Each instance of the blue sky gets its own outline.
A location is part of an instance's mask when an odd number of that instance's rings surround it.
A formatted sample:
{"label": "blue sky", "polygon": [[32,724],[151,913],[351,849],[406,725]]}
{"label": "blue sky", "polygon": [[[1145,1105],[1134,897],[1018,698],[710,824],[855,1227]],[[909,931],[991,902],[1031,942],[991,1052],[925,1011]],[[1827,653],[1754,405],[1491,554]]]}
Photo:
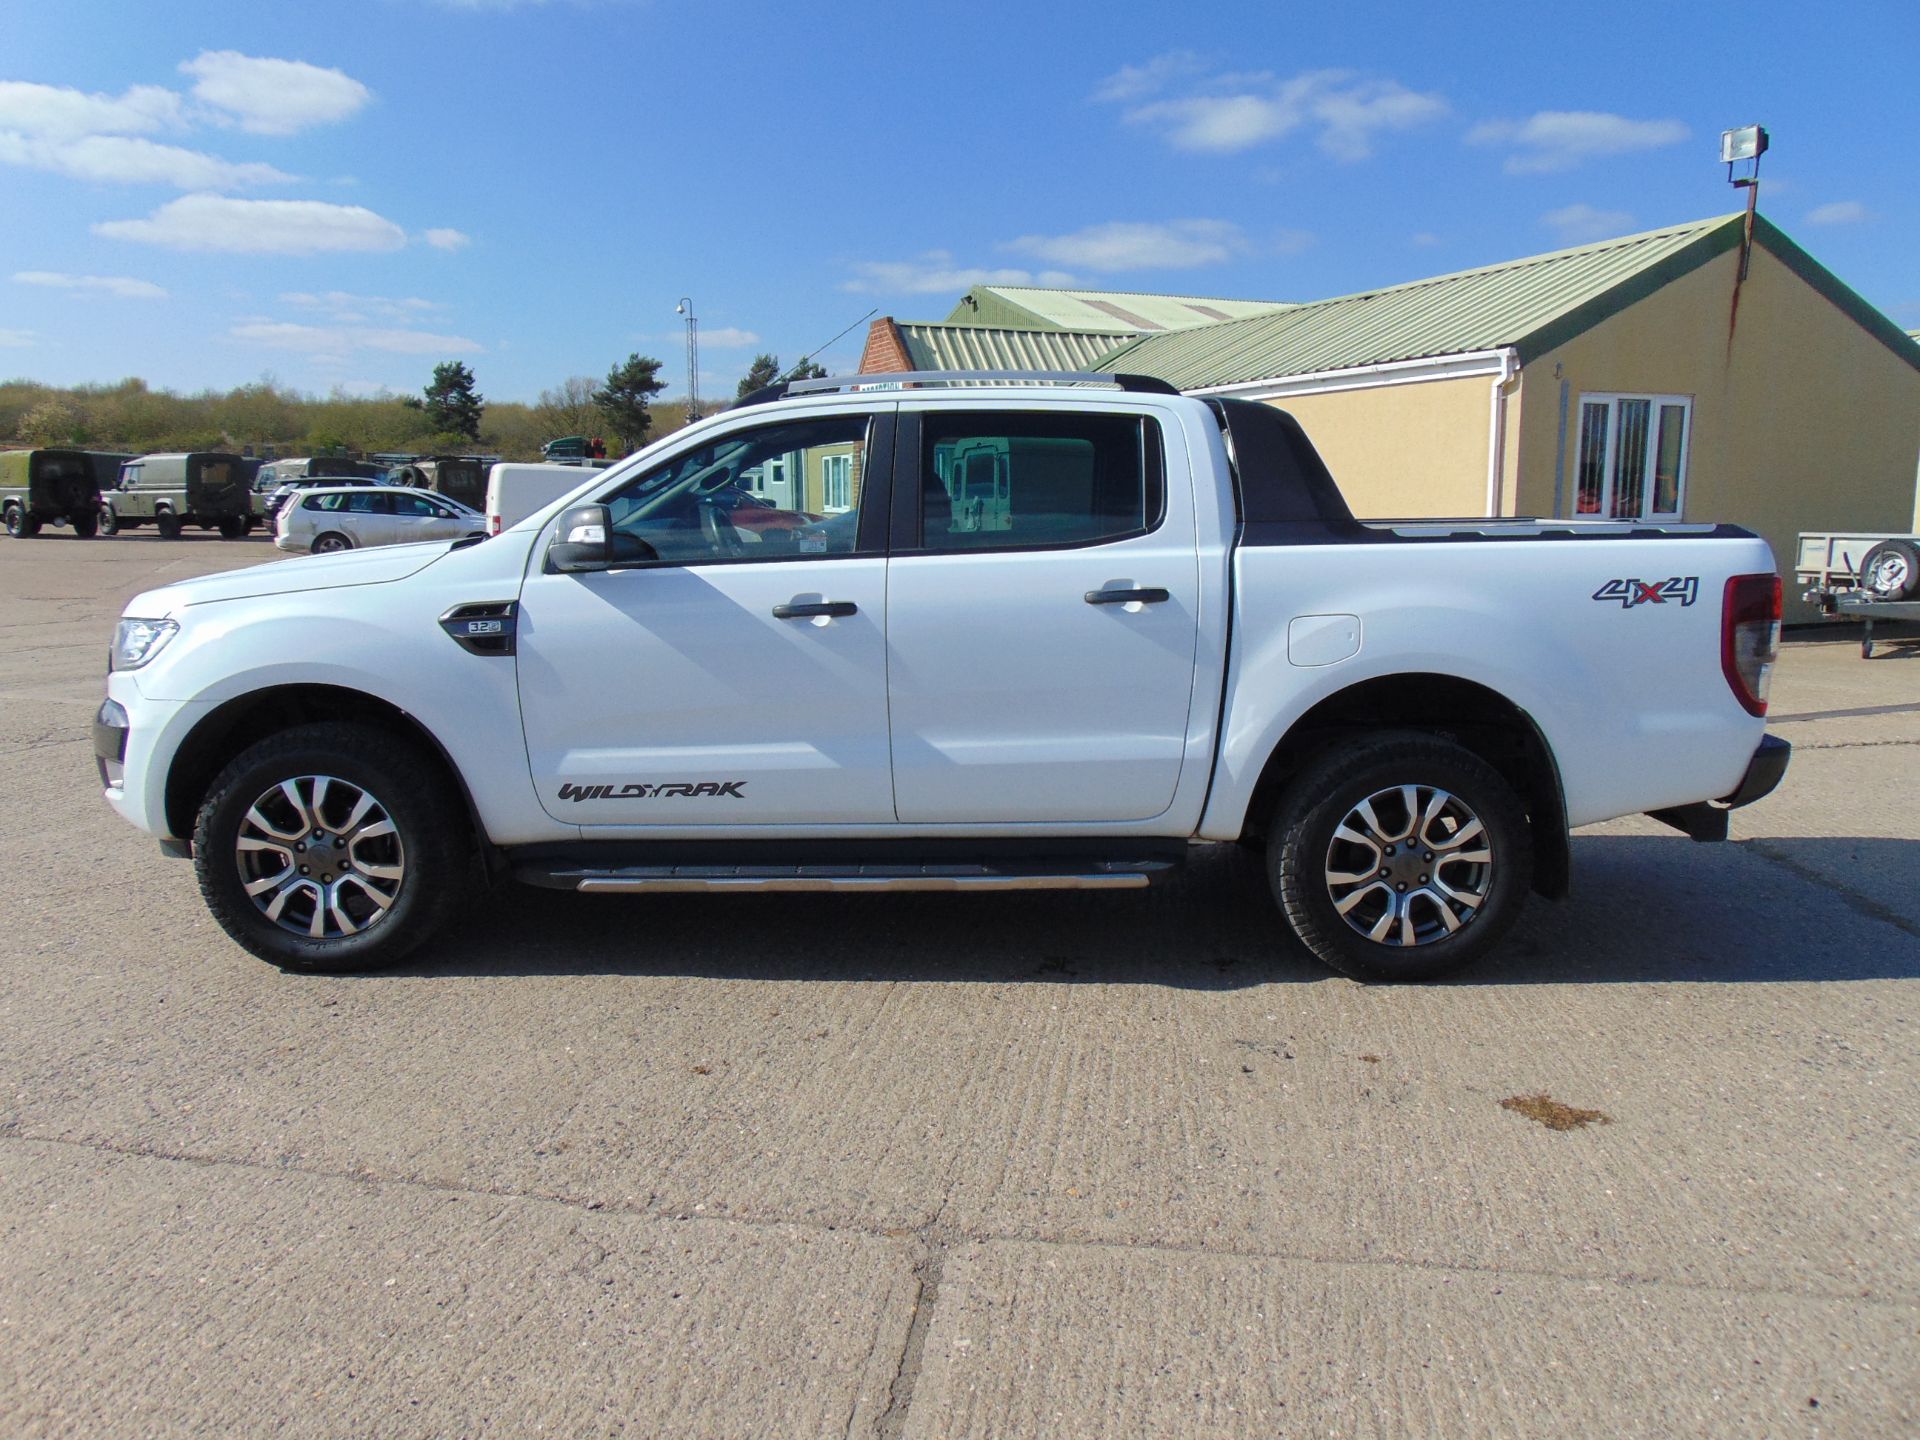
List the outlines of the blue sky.
{"label": "blue sky", "polygon": [[[685,0],[332,0],[323,6],[203,0],[75,0],[0,12],[0,372],[64,384],[137,375],[173,388],[226,387],[268,374],[307,390],[416,390],[439,359],[465,359],[490,397],[528,400],[573,374],[599,375],[633,349],[663,358],[673,394],[685,388],[677,298],[692,295],[702,328],[702,393],[728,392],[757,349],[793,360],[874,308],[903,319],[939,319],[979,279],[1294,300],[1344,293],[1739,208],[1716,157],[1720,129],[1759,120],[1773,131],[1761,207],[1847,282],[1907,327],[1920,326],[1919,215],[1904,141],[1920,117],[1920,7],[1913,0],[1567,7],[1455,4],[966,5],[689,3]],[[857,361],[863,324],[823,353],[835,371]]]}

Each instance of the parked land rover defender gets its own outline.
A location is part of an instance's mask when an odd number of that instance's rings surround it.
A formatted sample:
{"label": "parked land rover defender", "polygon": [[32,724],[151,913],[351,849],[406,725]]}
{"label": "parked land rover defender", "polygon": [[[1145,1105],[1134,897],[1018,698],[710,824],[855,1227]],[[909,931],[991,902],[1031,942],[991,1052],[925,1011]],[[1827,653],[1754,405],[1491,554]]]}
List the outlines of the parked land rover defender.
{"label": "parked land rover defender", "polygon": [[120,463],[131,456],[67,449],[40,449],[0,452],[0,506],[8,535],[17,538],[34,537],[46,523],[71,524],[76,535],[89,538],[96,533],[103,485],[111,483]]}
{"label": "parked land rover defender", "polygon": [[186,525],[218,530],[224,539],[238,539],[250,531],[254,523],[246,464],[239,455],[217,452],[151,454],[130,460],[121,467],[118,484],[101,505],[101,528],[110,533],[152,522],[163,538],[176,539]]}

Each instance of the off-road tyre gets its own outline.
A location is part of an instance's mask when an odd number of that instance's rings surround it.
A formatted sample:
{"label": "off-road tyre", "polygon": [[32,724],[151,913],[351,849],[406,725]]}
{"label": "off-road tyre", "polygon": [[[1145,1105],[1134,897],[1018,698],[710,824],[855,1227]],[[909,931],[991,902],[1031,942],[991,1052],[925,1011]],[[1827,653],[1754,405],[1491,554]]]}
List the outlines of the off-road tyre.
{"label": "off-road tyre", "polygon": [[171,511],[162,510],[156,513],[153,519],[159,535],[164,540],[174,540],[180,538],[182,531],[182,523],[179,517]]}
{"label": "off-road tyre", "polygon": [[[1524,807],[1504,777],[1465,748],[1420,731],[1383,731],[1333,746],[1309,760],[1284,791],[1268,836],[1268,880],[1291,930],[1328,967],[1363,982],[1428,981],[1458,970],[1493,948],[1517,919],[1531,887],[1534,857]],[[1372,845],[1373,864],[1389,869],[1387,875],[1335,885],[1335,876],[1357,874],[1355,857],[1369,852],[1335,836],[1362,802],[1392,792],[1380,809],[1398,817],[1401,787],[1413,787],[1424,811],[1429,797],[1444,792],[1455,803],[1428,822],[1461,856],[1480,853],[1473,842],[1454,841],[1442,827],[1453,823],[1460,834],[1472,830],[1455,818],[1462,814],[1480,822],[1490,854],[1484,868],[1428,850]],[[1418,912],[1415,943],[1402,943],[1399,922],[1390,923],[1384,944],[1355,927],[1396,902],[1409,917]],[[1480,892],[1472,910],[1444,898],[1426,882],[1442,880],[1441,865],[1450,867],[1446,884]],[[1364,889],[1351,921],[1336,908],[1336,888],[1345,902]],[[1442,924],[1442,908],[1456,917],[1458,929],[1447,930]],[[1399,830],[1399,820],[1382,818],[1382,831]],[[1397,870],[1413,864],[1423,872],[1400,876]],[[1414,892],[1397,902],[1396,883]]]}
{"label": "off-road tyre", "polygon": [[[344,722],[323,722],[296,727],[264,739],[240,754],[215,779],[199,809],[193,834],[195,870],[202,896],[217,922],[243,949],[286,970],[307,973],[360,973],[393,965],[426,942],[469,905],[478,876],[475,837],[464,806],[439,760],[415,741],[380,728]],[[247,892],[239,844],[243,825],[258,834],[249,814],[283,782],[299,783],[303,777],[326,777],[346,790],[371,796],[393,825],[403,872],[387,910],[355,933],[312,938],[271,919]],[[323,834],[310,855],[289,856],[289,867],[326,853],[336,869],[344,864]],[[298,897],[283,913],[297,918],[302,902]],[[342,818],[336,805],[330,821],[337,825]]]}
{"label": "off-road tyre", "polygon": [[246,522],[241,517],[225,517],[218,521],[218,530],[222,538],[228,540],[237,540],[244,537],[247,532]]}
{"label": "off-road tyre", "polygon": [[75,535],[80,538],[95,538],[99,529],[99,516],[95,510],[73,514],[69,520]]}
{"label": "off-road tyre", "polygon": [[99,508],[96,523],[97,534],[110,537],[117,535],[122,528],[117,514],[109,504],[103,503]]}
{"label": "off-road tyre", "polygon": [[10,503],[5,507],[4,518],[5,530],[10,538],[31,538],[39,533],[40,522],[17,503]]}

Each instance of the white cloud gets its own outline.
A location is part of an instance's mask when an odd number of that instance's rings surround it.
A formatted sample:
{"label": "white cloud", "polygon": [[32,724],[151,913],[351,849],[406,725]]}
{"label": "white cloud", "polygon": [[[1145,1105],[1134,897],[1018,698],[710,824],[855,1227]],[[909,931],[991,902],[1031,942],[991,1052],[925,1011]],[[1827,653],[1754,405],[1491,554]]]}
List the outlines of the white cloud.
{"label": "white cloud", "polygon": [[750,330],[732,327],[720,327],[712,329],[703,329],[698,333],[701,346],[721,349],[746,347],[760,344],[762,336]]}
{"label": "white cloud", "polygon": [[1416,248],[1430,248],[1442,244],[1441,237],[1431,231],[1421,231],[1413,234],[1408,242]]}
{"label": "white cloud", "polygon": [[232,163],[207,154],[133,137],[99,135],[70,139],[50,139],[0,129],[0,163],[60,173],[78,179],[102,183],[161,184],[190,190],[221,190],[292,181],[293,177],[265,163]]}
{"label": "white cloud", "polygon": [[1541,223],[1556,232],[1564,244],[1573,245],[1614,237],[1631,232],[1636,220],[1630,212],[1602,209],[1580,202],[1549,212],[1541,217]]}
{"label": "white cloud", "polygon": [[25,348],[33,346],[38,338],[35,331],[22,329],[0,328],[0,348]]}
{"label": "white cloud", "polygon": [[118,97],[29,82],[0,81],[0,128],[58,141],[92,135],[145,133],[181,124],[180,96],[158,86],[134,86]]}
{"label": "white cloud", "polygon": [[1679,143],[1691,138],[1688,126],[1676,120],[1635,120],[1612,113],[1584,111],[1542,111],[1523,121],[1498,120],[1479,123],[1465,136],[1468,144],[1510,147],[1513,151],[1503,166],[1511,174],[1556,172],[1572,168],[1587,160],[1649,150]]}
{"label": "white cloud", "polygon": [[195,78],[193,96],[255,134],[288,135],[314,126],[339,122],[358,112],[372,97],[367,87],[338,70],[319,67],[300,61],[253,57],[229,50],[207,51],[179,66],[182,72]]}
{"label": "white cloud", "polygon": [[1190,219],[1165,222],[1108,222],[1060,236],[1026,235],[1006,244],[1003,248],[1054,264],[1104,272],[1150,269],[1184,269],[1220,263],[1249,248],[1240,227],[1224,220]]}
{"label": "white cloud", "polygon": [[428,245],[441,250],[454,251],[465,247],[471,243],[471,237],[458,229],[441,227],[424,230],[422,237]]}
{"label": "white cloud", "polygon": [[419,297],[394,298],[356,294],[334,290],[322,293],[286,292],[278,296],[282,302],[299,308],[323,313],[336,323],[364,323],[371,319],[416,320],[445,306]]}
{"label": "white cloud", "polygon": [[343,356],[356,351],[369,350],[408,355],[454,355],[484,352],[485,346],[465,337],[410,329],[344,325],[318,326],[289,322],[254,320],[236,324],[228,331],[232,338],[268,348],[322,356]]}
{"label": "white cloud", "polygon": [[133,299],[162,300],[169,298],[167,290],[152,282],[126,277],[79,275],[41,271],[20,271],[11,276],[15,283]]}
{"label": "white cloud", "polygon": [[856,277],[843,283],[841,289],[855,293],[914,294],[963,291],[977,285],[1064,286],[1073,284],[1072,275],[1057,271],[1032,272],[1025,269],[958,266],[950,252],[938,249],[905,262],[857,262],[853,267]]}
{"label": "white cloud", "polygon": [[[1156,131],[1177,150],[1228,154],[1275,141],[1299,131],[1313,132],[1322,151],[1343,163],[1368,158],[1381,134],[1415,129],[1447,115],[1448,104],[1439,94],[1416,92],[1392,79],[1363,77],[1346,70],[1309,71],[1283,80],[1266,71],[1198,79],[1191,93],[1130,106],[1123,114],[1126,122]],[[1174,79],[1192,77],[1192,70],[1164,63],[1179,58],[1165,56],[1142,67],[1130,67],[1107,80],[1094,98],[1122,100],[1165,88]]]}
{"label": "white cloud", "polygon": [[1138,66],[1125,66],[1102,81],[1091,97],[1097,102],[1129,101],[1162,91],[1172,82],[1192,77],[1202,72],[1204,65],[1193,51],[1180,50],[1159,55]]}
{"label": "white cloud", "polygon": [[241,200],[197,193],[171,201],[145,218],[96,223],[92,229],[100,235],[183,250],[235,253],[304,255],[327,252],[392,251],[405,245],[405,231],[367,208],[315,201]]}
{"label": "white cloud", "polygon": [[1806,219],[1809,224],[1826,226],[1861,223],[1871,218],[1871,214],[1863,202],[1849,200],[1823,204],[1808,212]]}

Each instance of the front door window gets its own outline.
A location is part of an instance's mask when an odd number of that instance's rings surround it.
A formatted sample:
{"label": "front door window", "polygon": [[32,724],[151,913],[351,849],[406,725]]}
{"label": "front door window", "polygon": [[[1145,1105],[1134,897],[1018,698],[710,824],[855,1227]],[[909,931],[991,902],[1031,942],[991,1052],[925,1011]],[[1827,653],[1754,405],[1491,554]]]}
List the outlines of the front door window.
{"label": "front door window", "polygon": [[[608,499],[618,552],[636,562],[693,564],[717,561],[786,559],[854,554],[858,538],[859,488],[852,479],[867,445],[870,419],[861,414],[780,423],[731,433],[642,473]],[[837,473],[838,487],[829,480],[818,497],[802,495],[798,477]]]}

